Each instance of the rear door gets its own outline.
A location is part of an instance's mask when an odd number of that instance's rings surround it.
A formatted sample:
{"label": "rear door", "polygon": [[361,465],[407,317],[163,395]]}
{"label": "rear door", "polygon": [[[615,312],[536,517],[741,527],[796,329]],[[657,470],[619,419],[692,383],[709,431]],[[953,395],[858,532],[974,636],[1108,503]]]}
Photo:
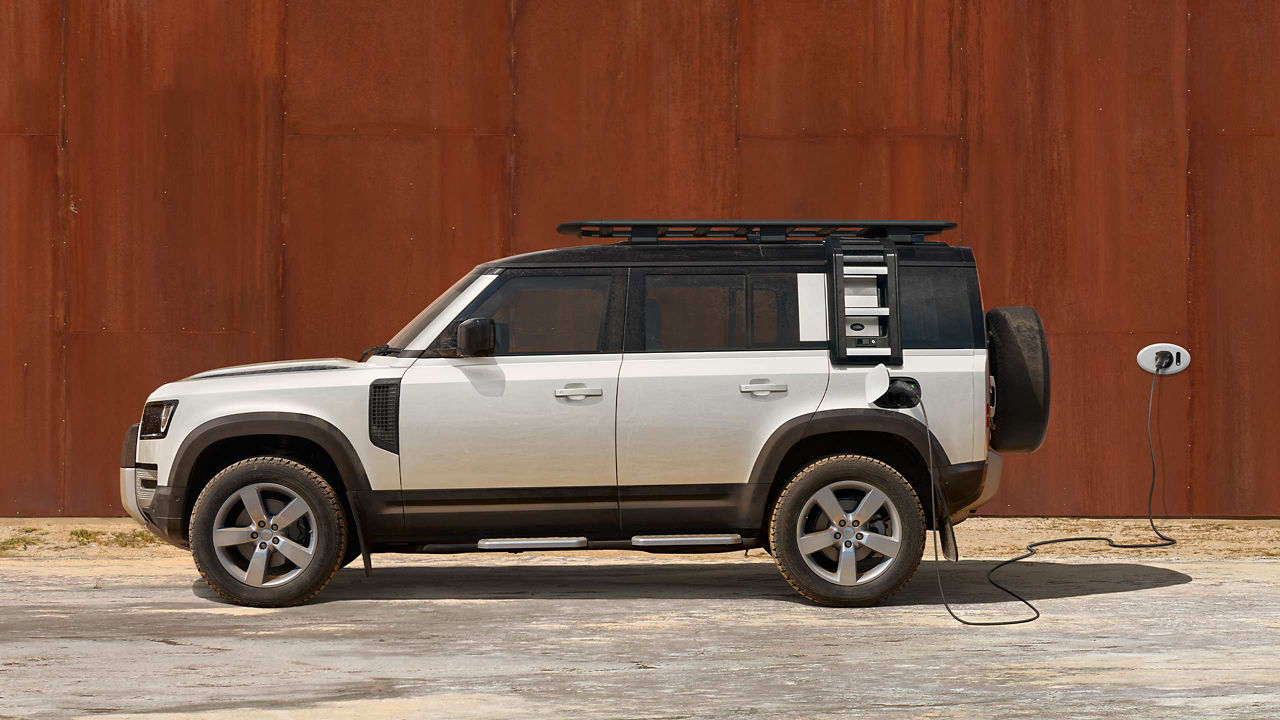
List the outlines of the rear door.
{"label": "rear door", "polygon": [[891,371],[896,376],[908,376],[918,380],[929,414],[930,426],[952,463],[985,461],[987,448],[987,408],[985,326],[976,269],[968,264],[917,264],[901,262],[898,271],[898,280],[903,353],[902,367]]}
{"label": "rear door", "polygon": [[634,534],[724,531],[730,527],[753,533],[759,520],[745,517],[751,494],[762,489],[749,483],[752,468],[767,438],[784,423],[813,414],[825,394],[830,366],[827,337],[825,273],[757,268],[633,269],[628,301],[627,344],[619,382],[617,435],[619,488],[623,530]]}

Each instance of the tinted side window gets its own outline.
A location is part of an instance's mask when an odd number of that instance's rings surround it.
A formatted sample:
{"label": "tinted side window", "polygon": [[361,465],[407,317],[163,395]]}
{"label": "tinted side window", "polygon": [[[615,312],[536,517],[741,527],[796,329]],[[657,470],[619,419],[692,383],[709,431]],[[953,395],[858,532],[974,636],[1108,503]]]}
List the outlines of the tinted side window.
{"label": "tinted side window", "polygon": [[644,308],[638,319],[642,332],[636,339],[638,350],[671,352],[761,349],[795,349],[825,346],[825,341],[800,342],[800,315],[797,273],[738,272],[713,274],[648,274],[643,276],[640,297]]}
{"label": "tinted side window", "polygon": [[459,320],[475,317],[489,317],[495,321],[495,355],[566,354],[596,353],[609,351],[606,330],[612,277],[607,275],[593,276],[514,276],[501,284],[497,290]]}
{"label": "tinted side window", "polygon": [[710,350],[744,349],[746,345],[746,275],[708,275],[674,274],[670,275],[648,275],[644,277],[644,304],[643,311],[644,349],[654,351]]}
{"label": "tinted side window", "polygon": [[793,273],[766,274],[761,273],[748,275],[751,298],[751,348],[794,348],[799,346],[799,317],[797,275]]}
{"label": "tinted side window", "polygon": [[900,322],[903,347],[949,349],[983,347],[982,313],[975,269],[970,267],[925,267],[899,266],[899,286]]}

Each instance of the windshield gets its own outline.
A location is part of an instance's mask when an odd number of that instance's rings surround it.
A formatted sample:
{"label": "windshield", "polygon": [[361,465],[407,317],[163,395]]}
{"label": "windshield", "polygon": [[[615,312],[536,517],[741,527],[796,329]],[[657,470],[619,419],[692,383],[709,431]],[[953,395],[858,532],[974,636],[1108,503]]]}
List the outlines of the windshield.
{"label": "windshield", "polygon": [[392,338],[387,344],[393,348],[404,348],[411,342],[480,274],[481,270],[477,268],[462,277],[432,302]]}

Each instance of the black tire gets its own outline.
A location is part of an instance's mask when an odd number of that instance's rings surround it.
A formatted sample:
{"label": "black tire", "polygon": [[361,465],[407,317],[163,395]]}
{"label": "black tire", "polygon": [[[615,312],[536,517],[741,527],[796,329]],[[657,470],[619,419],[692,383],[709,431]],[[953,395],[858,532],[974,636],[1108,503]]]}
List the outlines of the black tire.
{"label": "black tire", "polygon": [[[769,538],[775,561],[784,578],[798,593],[816,603],[829,606],[854,607],[874,605],[891,596],[910,580],[920,564],[925,541],[924,512],[915,491],[903,476],[887,464],[869,457],[854,455],[836,455],[817,460],[797,473],[782,491],[775,504],[769,527]],[[900,523],[898,548],[889,565],[871,580],[855,585],[841,585],[818,574],[805,559],[799,547],[797,528],[801,527],[801,513],[818,491],[849,481],[855,481],[880,491],[895,508]],[[856,497],[839,499],[845,511],[852,511],[860,500]],[[860,572],[869,575],[873,568],[862,571],[863,563],[877,562],[875,554],[858,564]]]}
{"label": "black tire", "polygon": [[1038,313],[1031,307],[1006,307],[993,309],[986,314],[988,340],[988,359],[996,390],[996,404],[989,441],[992,448],[1005,452],[1030,452],[1039,448],[1044,439],[1049,421],[1051,393],[1050,360],[1046,333]]}
{"label": "black tire", "polygon": [[[209,587],[231,603],[255,607],[283,607],[301,604],[312,598],[327,585],[339,568],[347,553],[347,527],[344,510],[331,486],[313,470],[293,460],[277,457],[256,457],[240,461],[220,471],[201,492],[193,508],[189,529],[190,544],[197,568]],[[229,502],[244,489],[260,483],[276,486],[304,501],[309,511],[304,527],[282,529],[278,534],[284,540],[286,531],[303,533],[312,546],[311,559],[293,577],[275,586],[255,586],[231,574],[220,557],[213,538],[218,512]],[[269,513],[278,512],[284,501],[266,498],[263,503]],[[247,517],[247,505],[239,517]],[[286,560],[284,568],[294,565]],[[274,548],[265,554],[272,555]]]}

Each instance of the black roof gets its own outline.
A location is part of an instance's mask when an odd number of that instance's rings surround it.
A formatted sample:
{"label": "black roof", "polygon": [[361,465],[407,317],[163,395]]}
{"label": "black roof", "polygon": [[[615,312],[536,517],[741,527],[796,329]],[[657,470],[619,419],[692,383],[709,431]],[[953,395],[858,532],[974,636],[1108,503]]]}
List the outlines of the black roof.
{"label": "black roof", "polygon": [[565,223],[558,226],[558,232],[592,238],[620,238],[618,243],[581,246],[533,252],[493,261],[484,267],[536,267],[726,265],[758,264],[823,267],[829,259],[825,243],[841,238],[866,241],[891,239],[898,248],[900,261],[909,264],[918,262],[973,265],[972,250],[922,238],[955,227],[955,223],[931,221],[702,220],[609,220]]}

